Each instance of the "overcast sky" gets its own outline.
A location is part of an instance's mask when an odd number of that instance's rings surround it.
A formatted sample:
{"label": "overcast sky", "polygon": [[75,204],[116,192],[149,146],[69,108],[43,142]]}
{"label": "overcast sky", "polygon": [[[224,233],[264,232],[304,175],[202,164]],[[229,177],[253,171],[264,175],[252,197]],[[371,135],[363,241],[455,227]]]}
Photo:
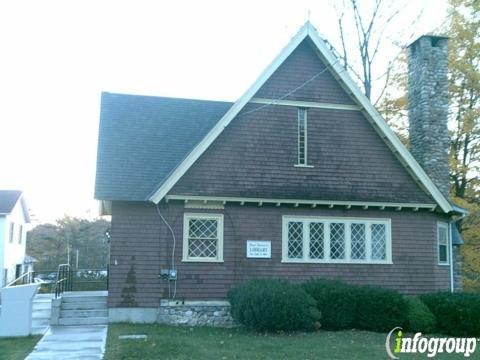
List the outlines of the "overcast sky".
{"label": "overcast sky", "polygon": [[[256,78],[308,18],[324,37],[336,44],[338,34],[333,1],[322,0],[270,1],[99,1],[27,1],[0,1],[0,153],[2,158],[0,170],[0,188],[23,189],[30,207],[38,221],[51,221],[66,214],[87,217],[98,216],[98,207],[93,197],[100,98],[101,91],[205,99],[236,100]],[[446,3],[442,0],[412,0],[394,25],[390,39],[397,33],[400,39],[408,31],[418,35],[432,31],[443,22],[446,14]],[[412,18],[424,8],[422,19],[412,28]],[[384,54],[386,60],[396,49]]]}

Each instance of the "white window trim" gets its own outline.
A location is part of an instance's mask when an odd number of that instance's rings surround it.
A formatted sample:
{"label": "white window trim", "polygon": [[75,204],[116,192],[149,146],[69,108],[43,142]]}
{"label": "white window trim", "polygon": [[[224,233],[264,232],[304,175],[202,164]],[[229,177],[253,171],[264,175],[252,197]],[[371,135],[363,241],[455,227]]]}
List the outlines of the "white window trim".
{"label": "white window trim", "polygon": [[[449,227],[448,223],[444,222],[437,222],[436,232],[437,240],[437,255],[438,265],[443,266],[449,266],[450,264],[450,236]],[[444,228],[446,233],[446,239],[447,243],[445,244],[441,244],[446,246],[446,261],[440,261],[440,234],[439,232],[441,228]]]}
{"label": "white window trim", "polygon": [[[196,213],[184,213],[183,236],[182,262],[223,262],[223,237],[224,227],[223,214]],[[189,219],[202,219],[217,220],[217,234],[218,238],[217,251],[217,258],[191,257],[188,256],[188,247],[189,225]]]}
{"label": "white window trim", "polygon": [[23,241],[22,242],[23,238],[23,226],[21,223],[18,227],[18,237],[17,241],[19,245],[21,245]]}
{"label": "white window trim", "polygon": [[[313,166],[309,165],[308,158],[308,108],[298,108],[297,111],[297,163],[293,166],[298,167],[313,168]],[[304,156],[304,163],[300,163],[300,112],[303,111],[305,116],[304,123],[304,150],[303,148]]]}
{"label": "white window trim", "polygon": [[[299,216],[285,215],[282,218],[282,263],[323,263],[354,264],[392,264],[391,219],[387,218],[327,217]],[[310,222],[323,222],[325,226],[324,253],[324,259],[309,259],[309,252],[308,241],[305,230]],[[287,225],[289,221],[300,221],[304,222],[303,240],[304,248],[302,259],[292,259],[288,258],[288,227]],[[362,260],[350,259],[351,247],[350,231],[351,223],[362,223],[366,224],[366,260]],[[330,259],[330,238],[329,234],[330,228],[330,223],[338,222],[345,223],[345,259]],[[386,260],[371,260],[371,237],[370,230],[371,224],[385,224],[386,238]]]}
{"label": "white window trim", "polygon": [[9,243],[11,244],[15,243],[15,232],[16,228],[15,223],[11,222],[9,226]]}

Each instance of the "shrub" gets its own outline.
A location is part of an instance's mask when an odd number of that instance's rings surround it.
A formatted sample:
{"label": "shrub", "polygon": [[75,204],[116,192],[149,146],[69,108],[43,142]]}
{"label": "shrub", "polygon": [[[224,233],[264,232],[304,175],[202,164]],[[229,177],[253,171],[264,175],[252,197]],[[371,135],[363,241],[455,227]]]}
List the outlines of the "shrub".
{"label": "shrub", "polygon": [[455,336],[480,336],[480,295],[468,293],[433,293],[422,295],[420,298],[427,306],[436,318],[438,331],[445,334]]}
{"label": "shrub", "polygon": [[348,329],[352,328],[355,320],[356,306],[355,296],[352,285],[345,284],[339,281],[319,279],[314,279],[303,284],[305,291],[316,300],[318,308],[322,315],[322,328],[329,330],[335,330]]}
{"label": "shrub", "polygon": [[317,306],[322,314],[322,326],[327,329],[335,330],[353,328],[373,331],[384,332],[390,330],[396,326],[402,326],[406,322],[407,307],[406,302],[402,295],[395,291],[376,287],[351,285],[338,281],[315,279],[304,284],[304,288],[317,302]]}
{"label": "shrub", "polygon": [[359,329],[381,332],[388,331],[397,326],[402,326],[406,321],[407,307],[406,302],[402,295],[396,291],[378,287],[360,286],[354,290],[356,301],[356,314],[354,326]]}
{"label": "shrub", "polygon": [[418,298],[405,298],[407,305],[407,315],[406,330],[413,332],[432,333],[435,329],[436,321],[435,317],[426,305]]}
{"label": "shrub", "polygon": [[284,280],[276,279],[254,279],[233,288],[229,291],[228,296],[231,306],[232,317],[240,323],[251,329],[258,331],[281,331],[304,330],[312,330],[316,327],[320,318],[320,314],[316,308],[314,299],[305,292],[301,286],[292,284]]}

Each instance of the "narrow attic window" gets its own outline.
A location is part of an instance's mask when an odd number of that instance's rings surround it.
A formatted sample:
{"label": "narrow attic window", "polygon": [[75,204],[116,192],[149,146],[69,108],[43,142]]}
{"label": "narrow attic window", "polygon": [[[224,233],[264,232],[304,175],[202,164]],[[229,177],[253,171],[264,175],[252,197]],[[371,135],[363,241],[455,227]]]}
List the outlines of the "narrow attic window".
{"label": "narrow attic window", "polygon": [[297,166],[307,166],[307,110],[303,108],[299,108],[298,111],[298,159]]}

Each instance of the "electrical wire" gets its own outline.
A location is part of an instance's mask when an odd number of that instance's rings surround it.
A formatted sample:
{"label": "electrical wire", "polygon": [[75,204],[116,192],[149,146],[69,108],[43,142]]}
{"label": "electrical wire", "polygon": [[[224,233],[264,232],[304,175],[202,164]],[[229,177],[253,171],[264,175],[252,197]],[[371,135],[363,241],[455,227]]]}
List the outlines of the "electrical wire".
{"label": "electrical wire", "polygon": [[[338,59],[330,65],[328,66],[327,66],[318,73],[313,76],[300,85],[293,89],[287,93],[276,99],[273,99],[268,103],[246,112],[240,114],[239,116],[244,116],[251,113],[258,111],[269,106],[274,105],[279,101],[283,100],[289,96],[293,94],[323,74],[336,64],[340,60]],[[342,72],[345,71],[343,68]]]}
{"label": "electrical wire", "polygon": [[[175,258],[176,238],[174,232],[172,228],[165,218],[163,216],[160,210],[159,205],[160,204],[156,204],[156,209],[158,214],[161,219],[165,224],[169,230],[172,236],[173,242],[171,260],[171,269],[175,271]],[[169,298],[170,298],[174,299],[176,295],[176,280],[175,280],[173,296],[171,296],[170,281],[169,279],[168,282]]]}
{"label": "electrical wire", "polygon": [[[246,112],[239,114],[239,116],[244,116],[260,110],[272,105],[275,105],[276,102],[284,99],[293,94],[308,84],[313,81],[326,72],[338,62],[340,61],[338,59],[330,65],[326,67],[306,81],[277,99],[273,99],[272,101],[268,103]],[[162,215],[158,204],[156,204],[157,213],[161,219],[165,224],[169,230],[172,236],[173,242],[172,252],[171,259],[172,270],[175,270],[175,257],[176,238],[173,230],[170,225]],[[177,280],[174,281],[174,285],[173,296],[171,296],[171,292],[170,279],[168,283],[169,298],[175,299],[177,286]],[[343,68],[342,71],[346,71]]]}

